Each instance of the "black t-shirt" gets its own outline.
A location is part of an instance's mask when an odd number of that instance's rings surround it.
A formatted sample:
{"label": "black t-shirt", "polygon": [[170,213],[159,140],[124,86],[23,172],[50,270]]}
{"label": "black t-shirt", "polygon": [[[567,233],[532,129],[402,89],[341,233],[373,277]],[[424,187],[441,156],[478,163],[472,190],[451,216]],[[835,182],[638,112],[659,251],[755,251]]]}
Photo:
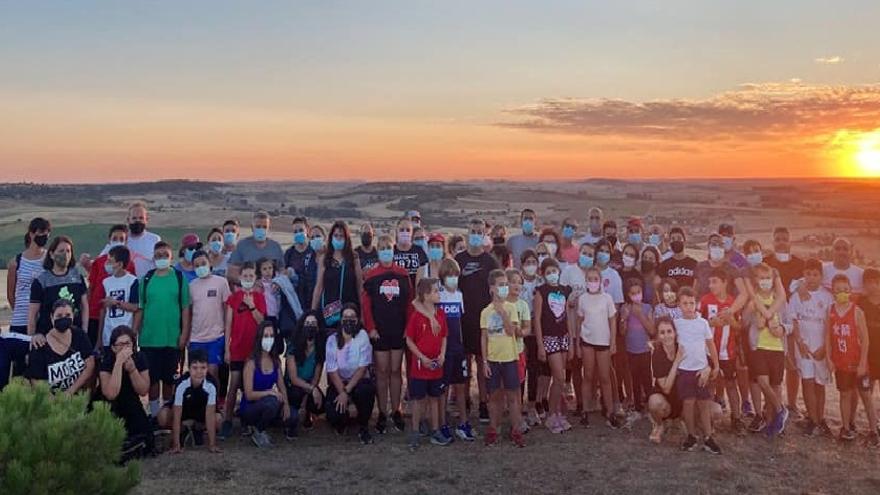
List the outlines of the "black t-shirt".
{"label": "black t-shirt", "polygon": [[27,358],[28,364],[25,374],[26,378],[34,380],[43,380],[48,382],[53,392],[66,390],[71,387],[85,370],[87,359],[92,357],[93,348],[87,334],[78,328],[71,328],[71,344],[65,353],[59,354],[54,351],[49,343],[29,353]]}
{"label": "black t-shirt", "polygon": [[73,319],[75,323],[80,322],[81,305],[83,296],[87,294],[87,287],[84,279],[75,268],[69,268],[65,274],[57,275],[50,271],[44,271],[31,283],[30,302],[40,304],[40,309],[37,317],[36,328],[37,332],[44,334],[51,329],[51,308],[57,300],[64,299],[71,303],[73,310]]}
{"label": "black t-shirt", "polygon": [[462,329],[464,333],[480,333],[480,316],[482,311],[492,300],[489,290],[488,276],[491,271],[500,267],[497,261],[491,254],[483,252],[476,256],[472,256],[469,252],[465,251],[455,256],[455,260],[459,265],[461,272],[459,279],[459,289],[462,293],[464,306],[464,314],[462,318]]}
{"label": "black t-shirt", "polygon": [[868,340],[869,344],[868,357],[869,368],[875,376],[880,373],[880,306],[873,303],[869,300],[867,296],[862,296],[859,300],[858,305],[863,311],[865,316],[867,328],[869,336]]}
{"label": "black t-shirt", "polygon": [[362,273],[367,273],[371,269],[378,264],[378,251],[374,248],[369,252],[364,251],[363,246],[358,246],[355,250],[359,258],[360,263],[362,271]]}
{"label": "black t-shirt", "polygon": [[697,260],[688,256],[680,260],[673,257],[662,262],[657,272],[662,279],[671,278],[675,280],[679,287],[686,286],[693,286],[695,278],[695,273],[697,265]]}
{"label": "black t-shirt", "polygon": [[568,334],[567,319],[567,307],[568,299],[571,293],[571,287],[562,285],[552,286],[548,284],[544,284],[539,286],[534,290],[541,295],[542,300],[541,323],[542,336],[562,337]]}
{"label": "black t-shirt", "polygon": [[206,409],[210,404],[216,405],[218,388],[215,379],[209,373],[199,386],[193,384],[189,372],[187,372],[179,378],[175,384],[174,398],[171,402],[171,406],[180,406],[182,409],[182,420],[192,419],[200,422],[204,422]]}
{"label": "black t-shirt", "polygon": [[786,296],[790,298],[790,285],[793,280],[798,279],[802,277],[805,263],[803,259],[793,255],[787,262],[783,262],[779,261],[774,253],[769,257],[765,261],[768,265],[777,270],[780,275],[781,281],[786,292]]}
{"label": "black t-shirt", "polygon": [[[346,261],[338,261],[335,259],[330,259],[330,265],[325,267],[323,282],[323,301],[320,303],[322,308],[340,299],[343,304],[352,303],[360,307],[359,290],[356,286],[356,272],[352,264]],[[342,281],[340,283],[340,277],[344,277]]]}
{"label": "black t-shirt", "polygon": [[408,250],[404,251],[396,247],[394,251],[394,262],[406,270],[409,274],[412,287],[415,287],[417,274],[420,267],[428,263],[428,259],[427,255],[421,247],[412,244]]}
{"label": "black t-shirt", "polygon": [[291,246],[284,254],[284,259],[285,267],[292,269],[296,275],[296,291],[303,308],[310,308],[317,275],[317,257],[315,252],[312,248],[307,246],[305,250],[301,252],[296,250],[295,246]]}
{"label": "black t-shirt", "polygon": [[412,300],[412,290],[407,273],[395,264],[388,268],[380,267],[376,268],[368,273],[364,282],[364,292],[369,302],[369,307],[363,307],[365,324],[372,324],[378,332],[382,334],[402,336],[407,323],[407,312]]}
{"label": "black t-shirt", "polygon": [[[123,369],[120,390],[116,398],[112,401],[115,407],[121,408],[126,408],[134,404],[140,404],[140,398],[133,388],[130,377],[128,372]],[[100,372],[106,372],[112,374],[116,359],[115,353],[111,352],[103,358],[100,365]],[[132,356],[133,361],[138,373],[148,369],[147,359],[144,354],[140,352],[135,352]]]}
{"label": "black t-shirt", "polygon": [[[654,377],[656,390],[661,388],[657,380],[667,377],[671,371],[673,363],[673,360],[669,359],[662,345],[657,344],[652,353],[651,359],[652,367],[652,376]],[[678,346],[676,343],[675,352],[678,353]]]}

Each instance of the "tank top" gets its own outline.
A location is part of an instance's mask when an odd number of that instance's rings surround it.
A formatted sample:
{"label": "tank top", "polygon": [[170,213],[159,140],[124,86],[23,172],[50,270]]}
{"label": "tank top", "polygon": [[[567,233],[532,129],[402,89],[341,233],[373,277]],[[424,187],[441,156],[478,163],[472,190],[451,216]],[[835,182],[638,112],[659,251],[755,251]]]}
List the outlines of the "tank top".
{"label": "tank top", "polygon": [[33,261],[22,256],[17,257],[17,262],[15,296],[15,304],[10,322],[11,326],[27,326],[31,287],[33,280],[43,272],[43,257]]}
{"label": "tank top", "polygon": [[861,355],[861,351],[855,314],[856,305],[851,303],[849,308],[843,315],[839,315],[835,304],[830,307],[831,341],[831,358],[836,368],[847,371],[855,371],[858,366]]}
{"label": "tank top", "polygon": [[[277,381],[278,375],[278,366],[273,363],[273,369],[268,373],[264,373],[260,365],[259,361],[255,361],[255,366],[253,380],[253,390],[259,392],[271,390]],[[257,401],[250,401],[246,400],[242,402],[241,410],[244,410],[250,404]]]}
{"label": "tank top", "polygon": [[[360,301],[356,287],[356,276],[355,271],[352,266],[344,261],[340,262],[334,259],[325,270],[324,275],[324,304],[329,304],[340,299],[342,304],[351,303],[359,306]],[[340,280],[341,276],[345,279]]]}

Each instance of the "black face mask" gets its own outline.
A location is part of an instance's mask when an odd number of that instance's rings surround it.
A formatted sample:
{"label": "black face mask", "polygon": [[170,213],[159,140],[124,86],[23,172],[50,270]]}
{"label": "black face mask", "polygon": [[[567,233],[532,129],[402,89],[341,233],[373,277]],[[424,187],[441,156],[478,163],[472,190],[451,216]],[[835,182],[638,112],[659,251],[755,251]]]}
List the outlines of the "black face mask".
{"label": "black face mask", "polygon": [[641,265],[641,271],[644,273],[649,273],[653,271],[655,267],[655,263],[653,261],[647,260],[642,260]]}
{"label": "black face mask", "polygon": [[492,238],[494,246],[495,245],[504,245],[505,243],[506,242],[504,237],[498,236],[499,237],[494,237]]}
{"label": "black face mask", "polygon": [[62,317],[54,320],[54,327],[58,332],[64,333],[68,331],[71,327],[73,322],[71,317]]}
{"label": "black face mask", "polygon": [[617,236],[615,235],[608,235],[610,236],[606,236],[606,240],[611,244],[612,248],[617,245]]}
{"label": "black face mask", "polygon": [[131,233],[135,235],[139,235],[143,233],[146,228],[146,224],[143,222],[134,222],[129,224],[129,229]]}
{"label": "black face mask", "polygon": [[344,332],[349,335],[353,336],[357,334],[359,330],[358,326],[357,321],[353,320],[343,320],[341,323],[341,327]]}
{"label": "black face mask", "polygon": [[314,340],[317,335],[318,329],[317,325],[305,325],[303,328],[305,333],[306,339],[309,340]]}
{"label": "black face mask", "polygon": [[364,247],[370,247],[373,241],[373,234],[369,233],[365,233],[361,234],[361,245]]}
{"label": "black face mask", "polygon": [[683,241],[675,240],[670,243],[670,246],[673,252],[674,253],[678,254],[684,251],[684,243]]}
{"label": "black face mask", "polygon": [[41,234],[33,237],[33,241],[36,245],[40,247],[44,247],[48,242],[49,238],[49,234]]}

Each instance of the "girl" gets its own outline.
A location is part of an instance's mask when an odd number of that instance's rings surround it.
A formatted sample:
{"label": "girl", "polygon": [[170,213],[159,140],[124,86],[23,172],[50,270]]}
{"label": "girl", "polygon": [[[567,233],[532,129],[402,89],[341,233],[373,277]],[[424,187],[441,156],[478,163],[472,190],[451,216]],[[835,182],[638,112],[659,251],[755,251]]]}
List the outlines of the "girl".
{"label": "girl", "polygon": [[622,286],[622,279],[618,271],[611,266],[611,261],[613,252],[611,244],[606,240],[600,240],[595,247],[595,261],[594,265],[599,269],[602,277],[602,281],[603,291],[611,296],[614,304],[619,305],[624,302]]}
{"label": "girl", "polygon": [[[523,280],[522,273],[516,269],[508,269],[506,273],[508,280],[509,291],[507,301],[516,305],[520,323],[520,334],[517,338],[517,350],[519,358],[519,377],[521,384],[521,392],[518,398],[520,402],[520,409],[522,412],[522,396],[524,392],[526,373],[526,360],[524,343],[523,338],[528,335],[531,335],[531,323],[532,319],[531,306],[528,301],[524,298],[523,291]],[[529,432],[529,425],[526,419],[522,417],[522,422],[520,429],[524,432]]]}
{"label": "girl", "polygon": [[31,351],[28,355],[28,367],[24,375],[33,383],[46,380],[52,392],[62,392],[68,395],[87,390],[94,377],[95,362],[92,352],[93,348],[86,333],[79,328],[74,327],[74,309],[70,302],[64,299],[58,299],[52,306],[50,314],[49,329],[45,335],[45,344],[39,348]]}
{"label": "girl", "polygon": [[351,239],[347,224],[341,221],[336,221],[330,229],[330,242],[326,247],[325,253],[319,256],[318,265],[317,281],[312,298],[312,309],[321,309],[326,323],[328,327],[334,328],[338,325],[341,318],[341,308],[346,304],[358,305],[360,301],[359,295],[363,282],[359,261],[353,250]]}
{"label": "girl", "polygon": [[421,416],[426,400],[432,433],[430,440],[432,444],[444,446],[452,443],[452,438],[444,435],[440,428],[440,420],[439,403],[445,387],[443,379],[448,330],[444,311],[436,306],[440,301],[437,279],[426,278],[419,281],[416,290],[416,298],[413,302],[414,311],[409,319],[406,329],[406,342],[410,358],[409,369],[409,398],[413,400],[412,417],[409,445],[411,451],[417,450],[419,443]]}
{"label": "girl", "polygon": [[552,259],[548,259],[543,262],[541,272],[546,283],[536,288],[534,299],[534,308],[535,312],[534,323],[537,342],[537,356],[540,362],[549,364],[552,380],[550,391],[549,409],[545,425],[554,433],[560,433],[572,428],[566,419],[562,397],[563,385],[566,379],[566,362],[573,353],[568,323],[568,300],[571,295],[571,288],[559,284],[560,271],[558,262]]}
{"label": "girl", "polygon": [[672,278],[667,278],[662,280],[658,287],[658,294],[660,301],[655,305],[653,314],[655,321],[665,316],[673,320],[682,318],[682,312],[678,304],[678,283]]}
{"label": "girl", "polygon": [[[459,264],[454,259],[444,259],[438,272],[442,282],[437,306],[443,310],[447,324],[447,340],[444,373],[444,379],[454,395],[459,415],[459,422],[455,432],[459,439],[470,442],[475,440],[472,428],[467,418],[468,379],[468,366],[462,340],[461,319],[464,312],[462,292],[458,290],[458,283],[460,272]],[[448,396],[444,394],[440,409],[441,423],[441,433],[448,438],[453,437],[449,430],[446,406]]]}
{"label": "girl", "polygon": [[[632,409],[635,404],[633,398],[633,384],[627,356],[625,352],[626,347],[623,332],[618,332],[617,339],[617,353],[612,356],[614,368],[614,374],[612,378],[617,396],[622,398],[625,394],[625,409]],[[632,243],[626,243],[622,250],[622,259],[623,267],[618,272],[623,283],[631,279],[640,281],[642,276],[637,267],[639,259],[639,246]],[[615,301],[619,310],[622,306],[623,301]]]}
{"label": "girl", "polygon": [[546,247],[547,252],[549,256],[559,260],[559,247],[561,244],[561,240],[559,234],[553,228],[546,228],[542,230],[539,240],[539,243],[543,243]]}
{"label": "girl", "polygon": [[303,427],[312,428],[312,415],[320,415],[323,410],[324,395],[319,385],[322,376],[325,359],[326,345],[326,336],[321,313],[314,311],[309,311],[301,318],[288,343],[287,347],[285,384],[289,401],[296,414],[291,415],[292,419],[287,428],[286,437],[291,438],[297,435],[298,420],[302,417]]}
{"label": "girl", "polygon": [[[576,352],[580,352],[583,368],[583,398],[593,397],[594,376],[598,374],[602,394],[603,412],[606,417],[608,426],[615,429],[621,426],[614,412],[611,357],[616,351],[617,311],[611,296],[602,290],[602,275],[599,269],[595,267],[588,270],[586,276],[586,292],[579,297],[577,304],[577,327],[579,331],[579,345]],[[587,408],[588,404],[584,403],[584,410],[581,422],[585,426],[589,424]]]}
{"label": "girl", "polygon": [[259,449],[272,446],[271,440],[266,430],[271,423],[279,417],[287,426],[291,418],[291,411],[281,370],[281,362],[279,356],[280,342],[277,338],[278,332],[274,322],[270,320],[263,320],[253,342],[253,350],[250,358],[245,364],[243,373],[244,395],[241,403],[240,414],[243,424],[253,427],[252,441]]}
{"label": "girl", "polygon": [[375,266],[378,262],[377,253],[374,243],[375,233],[373,226],[370,222],[365,222],[360,228],[360,245],[355,250],[360,262],[362,272],[365,273]]}
{"label": "girl", "polygon": [[135,349],[136,334],[129,326],[121,325],[113,329],[110,338],[110,353],[102,358],[100,372],[100,384],[102,397],[110,403],[111,412],[117,417],[123,420],[128,438],[140,436],[149,442],[153,439],[150,423],[140,399],[140,397],[148,394],[150,382],[148,364],[144,355]]}
{"label": "girl", "polygon": [[652,393],[648,401],[648,409],[653,427],[649,438],[652,443],[660,443],[664,430],[664,421],[679,418],[682,410],[682,404],[677,396],[675,384],[678,366],[684,357],[683,351],[678,347],[676,330],[672,319],[668,316],[661,316],[656,322],[657,338],[659,345],[655,346],[651,356],[651,363],[654,379]]}
{"label": "girl", "polygon": [[496,260],[501,268],[506,269],[513,266],[513,262],[510,251],[507,246],[507,236],[506,227],[502,224],[497,224],[492,227],[490,235],[492,243],[490,253]]}
{"label": "girl", "polygon": [[212,273],[219,276],[225,276],[227,271],[228,263],[232,251],[228,251],[224,248],[226,247],[223,229],[216,228],[212,228],[208,234],[207,238],[208,242],[208,256],[210,265],[212,268]]}
{"label": "girl", "polygon": [[628,279],[626,292],[627,302],[621,307],[621,332],[624,336],[626,356],[631,377],[628,386],[628,394],[631,398],[636,411],[642,413],[651,390],[651,359],[649,342],[655,336],[655,331],[651,305],[643,301],[642,283],[640,279]]}
{"label": "girl", "polygon": [[405,218],[398,221],[396,228],[396,244],[394,248],[394,262],[406,270],[410,278],[410,286],[415,287],[416,279],[419,268],[428,263],[427,253],[420,247],[414,244],[414,229],[411,220]]}
{"label": "girl", "polygon": [[466,251],[467,251],[467,245],[463,236],[459,235],[454,235],[449,238],[448,244],[448,251],[454,256]]}
{"label": "girl", "polygon": [[[533,331],[523,338],[526,358],[526,382],[528,405],[528,416],[527,421],[529,426],[534,426],[540,424],[545,416],[542,400],[546,401],[549,384],[549,369],[546,363],[538,360],[538,347],[539,343]],[[536,289],[545,282],[539,274],[537,256],[533,250],[526,249],[519,260],[522,271],[523,284],[521,296],[529,305],[530,312],[534,315],[534,300]]]}
{"label": "girl", "polygon": [[[577,263],[562,267],[559,283],[571,289],[571,294],[568,298],[569,310],[573,310],[580,295],[586,292],[586,272],[595,265],[595,248],[589,244],[583,244],[580,248]],[[582,394],[583,386],[582,365],[578,353],[574,353],[573,358],[568,360],[566,378],[573,390],[569,392],[569,396],[573,396],[577,405],[575,410],[579,416],[583,413],[582,405],[584,401]],[[570,335],[577,333],[574,311],[570,311],[571,317],[568,322]],[[587,398],[587,403],[592,405],[594,397]],[[591,410],[598,410],[591,406]]]}
{"label": "girl", "polygon": [[622,258],[623,268],[619,272],[621,280],[625,281],[631,278],[636,278],[641,279],[641,274],[637,266],[639,259],[639,249],[635,244],[626,243],[622,250]]}
{"label": "girl", "polygon": [[653,306],[659,302],[657,291],[657,287],[661,280],[658,274],[658,270],[661,256],[659,251],[656,247],[649,245],[644,248],[641,254],[641,260],[638,266],[641,274],[643,293],[643,302],[651,304],[653,313]]}
{"label": "girl", "polygon": [[427,251],[428,263],[418,269],[416,280],[416,285],[418,285],[418,281],[425,278],[433,278],[439,281],[439,269],[442,262],[448,256],[445,249],[445,240],[442,234],[434,233],[429,236],[427,247]]}
{"label": "girl", "polygon": [[261,258],[256,263],[259,274],[259,281],[258,288],[263,293],[266,303],[266,311],[265,318],[277,325],[280,306],[281,305],[280,290],[273,282],[276,272],[275,264],[273,260],[266,258]]}
{"label": "girl", "polygon": [[340,436],[344,432],[349,420],[349,404],[353,403],[357,411],[357,423],[359,427],[359,440],[365,445],[374,443],[368,429],[368,424],[374,405],[376,390],[368,371],[372,358],[372,350],[369,337],[360,324],[357,307],[349,303],[342,309],[342,319],[338,329],[328,337],[326,345],[326,367],[328,383],[328,389],[325,401],[325,410],[328,421]]}

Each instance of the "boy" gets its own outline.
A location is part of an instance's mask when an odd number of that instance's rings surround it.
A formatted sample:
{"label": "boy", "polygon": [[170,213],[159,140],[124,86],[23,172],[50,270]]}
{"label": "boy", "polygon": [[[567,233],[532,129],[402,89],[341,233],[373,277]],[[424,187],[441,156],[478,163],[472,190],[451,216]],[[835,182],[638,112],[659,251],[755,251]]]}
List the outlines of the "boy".
{"label": "boy", "polygon": [[[439,307],[445,313],[448,331],[444,371],[444,380],[454,394],[459,413],[458,425],[455,429],[456,436],[461,440],[470,442],[475,440],[472,429],[467,416],[467,401],[468,365],[462,341],[461,319],[464,311],[463,306],[462,294],[458,289],[458,283],[460,272],[458,264],[453,259],[447,258],[440,263],[439,275],[441,283]],[[446,410],[448,394],[444,394],[440,410],[442,424],[441,431],[445,436],[450,437],[448,415]]]}
{"label": "boy", "polygon": [[492,298],[491,303],[483,309],[480,316],[481,338],[481,348],[488,392],[490,397],[489,406],[490,425],[486,433],[485,443],[488,447],[497,443],[497,430],[504,411],[503,400],[507,400],[509,417],[511,421],[510,439],[518,447],[525,447],[523,435],[520,429],[521,415],[519,399],[520,385],[518,366],[517,337],[521,337],[519,327],[520,323],[516,305],[506,301],[509,294],[508,281],[504,271],[500,269],[494,269],[488,274],[489,292]]}
{"label": "boy", "polygon": [[803,282],[808,293],[808,298],[802,298],[799,292],[792,293],[788,308],[793,327],[793,339],[807,413],[807,419],[804,425],[805,435],[812,436],[830,431],[824,417],[826,385],[831,381],[826,362],[825,331],[830,309],[834,301],[830,292],[822,287],[823,266],[817,258],[805,261],[803,272]]}
{"label": "boy", "polygon": [[[89,311],[88,334],[96,349],[106,346],[112,329],[107,330],[106,334],[102,339],[101,323],[104,319],[101,315],[107,293],[101,294],[102,282],[108,277],[114,274],[106,269],[109,254],[109,250],[117,246],[125,246],[128,238],[128,229],[126,225],[118,224],[111,227],[109,233],[108,243],[103,253],[91,262],[88,275],[89,289]],[[131,274],[135,273],[134,264],[131,260],[131,255],[129,251],[128,261],[124,268]],[[131,326],[131,322],[126,323],[126,325]]]}
{"label": "boy", "polygon": [[157,419],[160,427],[172,430],[172,444],[171,453],[181,453],[185,444],[192,438],[194,445],[202,445],[202,433],[207,431],[209,452],[216,453],[222,452],[216,443],[216,430],[222,419],[222,415],[216,411],[217,388],[215,379],[207,374],[208,367],[207,354],[202,350],[194,350],[189,353],[189,372],[185,374],[177,381],[173,401],[168,401],[160,411]]}
{"label": "boy", "polygon": [[153,262],[156,268],[147,272],[139,283],[139,307],[142,313],[138,343],[148,359],[151,384],[149,394],[151,415],[155,416],[158,412],[160,403],[160,383],[163,398],[167,399],[171,397],[172,387],[178,367],[180,352],[186,345],[189,339],[190,301],[189,288],[182,274],[171,267],[173,252],[172,246],[163,240],[154,245]]}
{"label": "boy", "polygon": [[[789,412],[782,402],[782,385],[785,366],[784,340],[786,333],[779,312],[771,312],[771,317],[767,318],[755,308],[755,304],[749,304],[744,310],[744,319],[750,323],[750,342],[753,350],[750,355],[749,372],[756,382],[765,402],[763,410],[764,418],[772,418],[763,431],[770,437],[780,434],[784,431]],[[777,296],[775,292],[775,271],[763,262],[752,267],[752,276],[755,287],[754,302],[764,308],[769,309],[774,305]],[[760,416],[756,416],[754,432],[760,422]],[[758,402],[758,396],[753,394],[756,403]]]}
{"label": "boy", "polygon": [[[724,311],[733,306],[735,299],[727,290],[730,282],[728,273],[720,269],[714,269],[709,276],[709,286],[710,292],[702,297],[699,305],[701,316],[708,321],[713,330],[715,347],[719,355],[720,369],[720,384],[727,395],[731,413],[731,426],[737,435],[744,435],[745,427],[741,418],[740,396],[737,384],[736,362],[737,356],[737,335],[740,328],[740,324],[735,315],[729,311]],[[719,396],[724,393],[719,390]]]}
{"label": "boy", "polygon": [[138,303],[138,278],[129,271],[131,265],[129,249],[123,245],[116,245],[109,250],[100,268],[107,276],[101,282],[92,295],[98,300],[100,309],[98,324],[98,343],[96,348],[101,345],[104,349],[104,355],[108,355],[111,335],[113,330],[117,327],[123,325],[136,328],[135,318],[140,319]]}
{"label": "boy", "polygon": [[880,381],[880,270],[873,268],[868,268],[863,271],[863,287],[864,293],[858,303],[864,314],[868,333],[868,373],[871,381],[868,396],[872,396],[875,382]]}
{"label": "boy", "polygon": [[864,312],[850,300],[852,288],[848,277],[842,273],[833,277],[832,282],[835,304],[831,307],[826,336],[826,349],[830,349],[828,360],[829,369],[833,372],[840,396],[841,422],[840,440],[851,441],[856,437],[854,422],[857,406],[853,399],[853,393],[856,389],[865,407],[871,433],[869,442],[872,447],[880,446],[880,438],[878,438],[876,412],[870,400],[870,388],[871,382],[868,372],[869,337]]}
{"label": "boy", "polygon": [[[717,376],[720,364],[709,323],[697,313],[695,291],[690,287],[681,287],[678,293],[679,304],[682,311],[682,318],[675,320],[678,342],[684,354],[684,358],[679,365],[676,380],[676,388],[678,396],[682,401],[682,411],[688,434],[681,448],[685,451],[692,451],[697,447],[695,408],[699,408],[700,427],[705,435],[703,446],[705,450],[713,454],[721,454],[721,449],[713,438],[712,411],[713,403],[709,387],[709,382]],[[710,368],[707,353],[712,362]]]}
{"label": "boy", "polygon": [[219,365],[224,362],[225,342],[225,306],[230,294],[229,284],[225,277],[213,274],[208,255],[205,251],[199,250],[192,255],[192,262],[196,278],[189,283],[189,289],[192,301],[192,311],[191,336],[189,346],[190,352],[200,349],[205,351],[208,361],[208,372],[214,379],[219,381]]}

